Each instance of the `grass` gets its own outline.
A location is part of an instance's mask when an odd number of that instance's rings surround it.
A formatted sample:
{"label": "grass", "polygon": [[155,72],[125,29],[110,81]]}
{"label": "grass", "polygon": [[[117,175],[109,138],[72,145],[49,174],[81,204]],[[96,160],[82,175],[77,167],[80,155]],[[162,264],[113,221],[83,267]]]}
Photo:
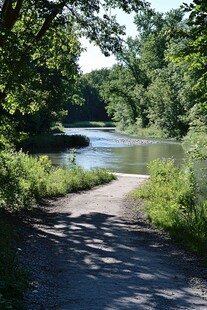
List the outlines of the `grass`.
{"label": "grass", "polygon": [[25,151],[37,152],[52,151],[58,151],[65,150],[69,148],[80,147],[84,147],[89,145],[89,140],[90,139],[85,136],[81,135],[66,135],[62,134],[58,135],[47,134],[47,135],[34,136],[29,138],[22,141],[18,146],[19,150],[21,148]]}
{"label": "grass", "polygon": [[96,185],[106,183],[115,178],[114,175],[103,169],[99,169],[90,171],[85,171],[79,167],[76,167],[74,161],[71,165],[70,169],[62,167],[53,167],[51,162],[47,156],[33,157],[30,156],[21,151],[17,152],[13,150],[5,150],[0,152],[0,207],[12,211],[31,206],[43,198],[48,198],[60,196],[70,192],[79,191],[85,189],[89,189]]}
{"label": "grass", "polygon": [[138,199],[142,198],[145,203],[144,209],[147,214],[150,221],[160,229],[166,231],[188,249],[204,258],[205,262],[207,262],[207,255],[206,251],[207,243],[207,202],[206,197],[201,197],[200,188],[195,177],[193,169],[190,163],[184,165],[180,167],[176,167],[173,160],[167,160],[165,161],[157,160],[150,163],[149,167],[150,173],[150,179],[145,183],[143,187],[137,190],[133,193],[133,197]]}
{"label": "grass", "polygon": [[88,128],[93,127],[91,128],[96,127],[100,128],[109,127],[115,127],[115,123],[111,121],[110,122],[94,121],[84,121],[82,122],[78,122],[66,124],[63,124],[64,127],[69,128],[82,128],[87,127],[85,128],[90,127]]}

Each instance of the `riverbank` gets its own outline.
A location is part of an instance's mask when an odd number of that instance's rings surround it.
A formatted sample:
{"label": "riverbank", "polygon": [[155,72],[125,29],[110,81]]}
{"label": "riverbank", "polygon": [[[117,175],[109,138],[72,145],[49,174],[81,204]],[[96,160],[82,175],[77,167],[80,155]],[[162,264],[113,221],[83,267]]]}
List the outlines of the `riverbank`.
{"label": "riverbank", "polygon": [[127,197],[128,193],[145,182],[147,176],[118,175],[118,179],[108,184],[80,194],[72,194],[47,204],[36,211],[31,218],[26,214],[22,225],[21,261],[24,266],[28,266],[31,276],[31,286],[25,298],[27,310],[54,309],[64,310],[69,309],[73,310],[134,309],[198,309],[203,310],[207,308],[207,285],[205,277],[207,269],[201,266],[197,260],[176,246],[166,234],[158,232],[148,222],[142,211],[134,213],[135,201]]}

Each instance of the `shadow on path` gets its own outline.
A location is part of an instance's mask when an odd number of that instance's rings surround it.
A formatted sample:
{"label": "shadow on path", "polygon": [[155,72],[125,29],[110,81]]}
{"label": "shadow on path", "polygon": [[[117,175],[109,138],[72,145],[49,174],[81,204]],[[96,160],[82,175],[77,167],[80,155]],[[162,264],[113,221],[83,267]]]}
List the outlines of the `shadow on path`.
{"label": "shadow on path", "polygon": [[168,252],[147,241],[149,232],[139,233],[130,229],[130,223],[124,218],[104,213],[92,212],[74,217],[71,212],[55,213],[44,215],[37,220],[40,230],[37,226],[38,238],[49,244],[50,259],[53,263],[54,275],[57,286],[53,293],[57,295],[57,302],[53,307],[48,305],[36,309],[91,310],[152,309],[164,310],[187,309],[207,309],[207,301],[199,296],[200,292],[189,288],[185,277],[179,264],[174,263]]}

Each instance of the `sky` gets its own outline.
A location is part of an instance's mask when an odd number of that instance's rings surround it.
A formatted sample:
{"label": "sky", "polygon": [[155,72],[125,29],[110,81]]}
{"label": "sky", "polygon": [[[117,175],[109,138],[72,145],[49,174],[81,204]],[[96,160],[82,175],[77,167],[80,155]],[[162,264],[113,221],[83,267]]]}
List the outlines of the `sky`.
{"label": "sky", "polygon": [[[87,49],[87,51],[82,53],[80,57],[79,63],[82,73],[86,73],[96,69],[107,68],[111,67],[116,61],[114,56],[106,57],[102,54],[99,48],[89,43],[89,41],[83,38],[81,41],[83,47]],[[151,3],[151,7],[155,9],[160,12],[165,12],[178,8],[184,2],[189,4],[193,1],[189,0],[148,0],[147,2]],[[120,24],[126,26],[126,36],[130,36],[135,37],[137,33],[135,24],[133,24],[134,14],[127,14],[119,10],[114,13],[117,15],[117,19]]]}

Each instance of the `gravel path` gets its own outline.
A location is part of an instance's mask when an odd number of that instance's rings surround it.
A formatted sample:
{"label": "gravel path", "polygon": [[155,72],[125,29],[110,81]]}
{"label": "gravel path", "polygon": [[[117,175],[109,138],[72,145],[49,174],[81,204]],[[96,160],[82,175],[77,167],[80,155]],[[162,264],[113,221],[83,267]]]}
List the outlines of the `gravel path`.
{"label": "gravel path", "polygon": [[190,309],[207,310],[207,268],[201,266],[194,258],[190,257],[177,247],[167,236],[156,231],[146,220],[142,212],[135,213],[132,209],[135,202],[126,197],[127,193],[144,182],[147,177],[141,176],[119,175],[117,180],[108,184],[80,194],[73,194],[52,203],[37,211],[31,222],[25,223],[24,232],[25,238],[22,243],[21,259],[31,272],[31,288],[25,297],[27,310],[55,309],[64,310],[112,310],[139,309],[148,310],[155,309],[159,310]]}

